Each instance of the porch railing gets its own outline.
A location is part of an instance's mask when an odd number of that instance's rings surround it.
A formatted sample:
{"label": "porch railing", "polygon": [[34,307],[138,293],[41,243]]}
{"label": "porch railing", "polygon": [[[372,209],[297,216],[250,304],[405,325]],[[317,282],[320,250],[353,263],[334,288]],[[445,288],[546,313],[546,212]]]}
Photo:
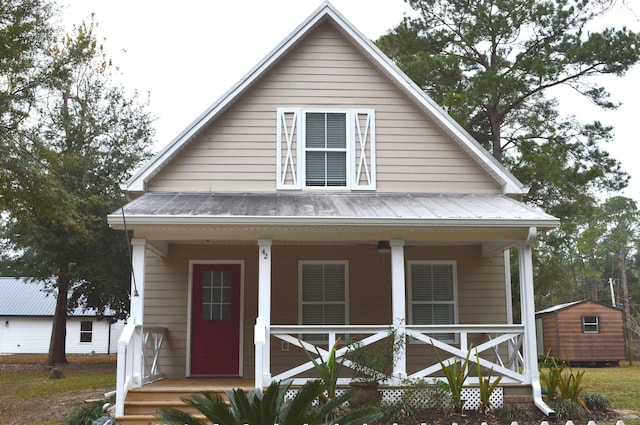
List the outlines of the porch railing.
{"label": "porch railing", "polygon": [[159,362],[159,355],[167,328],[155,327],[144,327],[139,324],[126,324],[118,342],[117,367],[116,402],[116,416],[124,416],[124,403],[129,389],[140,387],[145,384],[163,378]]}
{"label": "porch railing", "polygon": [[[391,384],[397,384],[403,378],[441,379],[442,375],[437,376],[442,367],[435,357],[433,346],[437,349],[445,364],[467,357],[469,352],[470,368],[476,361],[475,353],[477,349],[480,366],[493,370],[493,374],[502,376],[502,382],[506,384],[530,384],[530,376],[525,371],[525,360],[521,351],[524,332],[524,325],[488,325],[421,326],[407,325],[402,327],[408,340],[406,346],[411,351],[413,360],[418,358],[425,362],[417,370],[407,376],[399,371],[407,369],[398,366]],[[385,325],[368,326],[364,325],[327,326],[292,325],[262,325],[266,342],[270,336],[285,342],[291,347],[303,348],[312,353],[318,352],[325,361],[329,354],[329,349],[339,336],[358,335],[360,347],[373,344],[388,337],[390,327]],[[262,382],[256,382],[256,386],[266,386],[272,380],[293,379],[294,384],[302,384],[307,378],[299,376],[315,367],[306,355],[299,357],[306,360],[271,377],[270,355],[260,357],[256,363],[257,372],[256,377],[262,377]],[[343,358],[349,349],[348,345],[342,345],[336,352],[337,358]],[[350,378],[340,378],[337,383],[346,385]],[[353,364],[347,359],[344,363],[345,368],[352,368]],[[469,377],[468,384],[477,383],[477,377]],[[304,334],[306,341],[301,340]],[[308,338],[312,335],[318,338]]]}

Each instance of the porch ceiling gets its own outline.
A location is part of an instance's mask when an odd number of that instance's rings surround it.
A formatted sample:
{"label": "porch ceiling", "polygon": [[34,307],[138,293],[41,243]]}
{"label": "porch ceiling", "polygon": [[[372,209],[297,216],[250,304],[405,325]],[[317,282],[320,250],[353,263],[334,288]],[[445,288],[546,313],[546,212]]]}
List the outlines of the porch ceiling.
{"label": "porch ceiling", "polygon": [[271,239],[275,241],[309,242],[336,241],[373,241],[383,239],[397,239],[430,243],[480,243],[489,241],[504,242],[527,239],[530,227],[545,231],[559,225],[559,220],[536,208],[502,195],[493,194],[479,195],[331,193],[146,193],[108,216],[109,224],[114,228],[123,229],[125,224],[139,237],[170,242],[181,241],[254,241],[258,239]]}

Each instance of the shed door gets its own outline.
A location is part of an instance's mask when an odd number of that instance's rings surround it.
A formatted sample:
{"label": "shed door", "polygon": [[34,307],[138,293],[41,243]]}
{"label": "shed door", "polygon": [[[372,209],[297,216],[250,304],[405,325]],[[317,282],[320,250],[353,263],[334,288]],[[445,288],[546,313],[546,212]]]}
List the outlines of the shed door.
{"label": "shed door", "polygon": [[193,281],[191,343],[191,375],[239,375],[240,357],[240,299],[241,269],[239,264],[202,264],[193,266]]}

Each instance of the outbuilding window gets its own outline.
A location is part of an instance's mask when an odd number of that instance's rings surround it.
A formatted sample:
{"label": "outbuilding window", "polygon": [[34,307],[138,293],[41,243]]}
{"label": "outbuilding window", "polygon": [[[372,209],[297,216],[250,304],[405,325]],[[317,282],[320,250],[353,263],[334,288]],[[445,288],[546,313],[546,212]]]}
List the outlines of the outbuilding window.
{"label": "outbuilding window", "polygon": [[81,321],[80,324],[80,342],[87,343],[93,342],[92,341],[92,334],[93,322],[91,321]]}
{"label": "outbuilding window", "polygon": [[599,333],[599,316],[584,316],[582,317],[583,327],[583,333]]}

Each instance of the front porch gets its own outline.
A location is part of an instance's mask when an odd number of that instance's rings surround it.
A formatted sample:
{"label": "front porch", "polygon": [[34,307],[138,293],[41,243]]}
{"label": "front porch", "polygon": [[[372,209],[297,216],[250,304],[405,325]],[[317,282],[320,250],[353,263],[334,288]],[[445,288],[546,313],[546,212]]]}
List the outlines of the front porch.
{"label": "front porch", "polygon": [[[476,351],[484,372],[492,370],[492,377],[503,376],[500,386],[491,398],[493,407],[503,407],[514,394],[522,394],[519,388],[532,385],[532,377],[526,371],[522,347],[525,330],[523,325],[408,326],[402,328],[407,340],[404,362],[399,362],[395,365],[393,378],[380,387],[386,401],[393,402],[402,396],[403,386],[418,379],[430,382],[443,379],[441,366],[433,354],[433,348],[437,349],[445,363],[467,357],[469,351],[469,370],[476,371]],[[126,424],[147,423],[160,406],[182,407],[180,397],[204,391],[217,392],[224,396],[224,391],[235,388],[251,389],[269,385],[252,379],[239,377],[164,379],[158,362],[165,330],[161,328],[148,328],[132,325],[128,341],[121,339],[119,350],[118,388],[129,388],[124,394],[119,393],[116,400],[122,400],[122,404],[117,406],[117,416]],[[364,346],[376,343],[389,337],[389,327],[380,325],[364,326],[303,326],[273,325],[264,330],[272,344],[277,341],[287,344],[292,353],[291,358],[297,358],[301,361],[271,377],[269,382],[277,380],[293,380],[294,385],[302,385],[308,378],[317,378],[313,365],[303,352],[303,347],[314,354],[317,350],[324,359],[328,354],[328,346],[332,346],[338,335],[357,335]],[[463,391],[467,409],[477,408],[479,403],[478,378],[473,371]],[[406,370],[406,355],[423,359],[420,370]],[[299,339],[302,334],[327,337],[326,343],[310,344]],[[137,343],[141,343],[143,354],[137,363],[133,355],[137,350],[132,349]],[[339,380],[339,384],[346,390],[350,380],[347,370]],[[442,342],[437,336],[454,336],[452,343]],[[343,346],[336,352],[340,359],[346,354],[347,346]],[[273,355],[266,358],[263,371],[269,369]],[[345,360],[345,370],[352,366],[350,360]],[[257,340],[256,347],[260,347],[261,341]],[[121,385],[121,379],[128,380]]]}
{"label": "front porch", "polygon": [[[442,380],[441,366],[434,354],[433,345],[445,362],[466,358],[469,353],[470,369],[475,372],[476,350],[483,370],[502,377],[501,387],[533,388],[534,399],[540,400],[533,316],[533,289],[531,273],[531,250],[528,242],[521,242],[518,246],[520,261],[521,324],[512,324],[510,284],[508,278],[508,255],[504,254],[504,264],[477,255],[474,247],[406,247],[403,241],[392,240],[386,260],[374,266],[370,259],[372,255],[382,258],[368,247],[353,245],[329,247],[334,258],[347,258],[351,273],[357,276],[368,276],[365,287],[359,282],[351,282],[351,290],[374,298],[353,298],[347,303],[352,325],[298,325],[296,310],[281,307],[282,303],[296,303],[296,297],[291,298],[291,282],[297,279],[287,274],[285,265],[316,256],[318,252],[328,252],[326,247],[272,245],[270,240],[262,240],[257,243],[257,257],[253,271],[246,258],[248,252],[255,251],[256,247],[243,245],[236,255],[227,247],[225,254],[244,259],[242,263],[242,274],[255,276],[255,287],[245,283],[244,302],[257,299],[257,313],[245,312],[241,317],[240,329],[249,339],[241,338],[242,343],[239,378],[251,379],[253,388],[268,386],[274,380],[293,379],[296,384],[317,376],[302,347],[325,356],[338,335],[357,336],[366,346],[386,338],[391,327],[407,338],[387,385],[398,386],[406,379]],[[145,262],[149,257],[149,247],[145,240],[133,240],[134,281],[139,296],[132,298],[132,320],[123,333],[119,348],[117,396],[117,416],[124,415],[127,392],[163,378],[176,378],[175,366],[169,376],[162,372],[162,362],[176,357],[168,357],[169,350],[175,351],[175,340],[170,349],[164,342],[168,335],[177,336],[176,331],[156,323],[143,325],[144,312]],[[458,323],[445,325],[415,325],[411,319],[408,310],[406,265],[415,258],[457,258],[461,313]],[[477,285],[477,273],[502,270],[505,278],[499,286],[503,305],[494,307],[481,301],[488,287]],[[350,364],[347,359],[340,384],[348,385]],[[474,372],[465,383],[471,388],[479,382]],[[185,259],[192,258],[189,249],[180,249]],[[187,341],[187,370],[184,376],[189,377],[189,346]],[[347,350],[343,345],[337,353],[341,358]],[[494,317],[502,321],[492,323],[485,319]],[[207,255],[220,257],[218,250]],[[366,324],[367,317],[376,320]],[[311,339],[301,337],[313,334]]]}

